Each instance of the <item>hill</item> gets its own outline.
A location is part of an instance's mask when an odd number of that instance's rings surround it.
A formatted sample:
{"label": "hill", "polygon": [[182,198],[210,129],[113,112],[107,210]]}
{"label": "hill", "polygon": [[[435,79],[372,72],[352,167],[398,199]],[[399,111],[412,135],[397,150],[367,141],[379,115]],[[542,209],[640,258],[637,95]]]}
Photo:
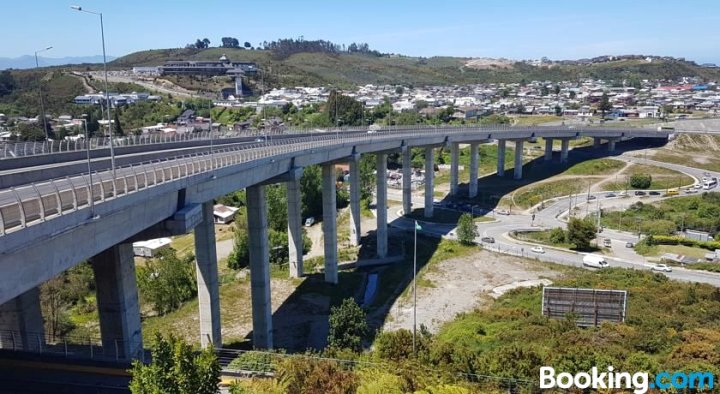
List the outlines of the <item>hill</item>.
{"label": "hill", "polygon": [[700,67],[690,62],[675,60],[656,60],[649,62],[637,59],[621,60],[585,65],[564,65],[534,66],[524,63],[507,61],[487,62],[487,66],[477,67],[477,59],[453,57],[433,57],[429,58],[398,56],[391,57],[354,54],[298,53],[281,60],[274,59],[270,51],[227,48],[212,48],[204,49],[184,48],[141,51],[117,59],[111,63],[112,67],[125,69],[135,66],[160,65],[169,60],[216,60],[224,53],[233,61],[255,61],[266,71],[273,86],[294,86],[299,85],[312,86],[333,84],[348,87],[367,84],[437,85],[480,83],[516,82],[538,80],[558,81],[591,78],[611,80],[674,79],[695,75],[705,80],[716,80],[720,78],[720,70]]}
{"label": "hill", "polygon": [[[103,59],[102,55],[94,55],[96,56],[74,57],[51,58],[47,57],[38,57],[38,62],[41,67],[54,66],[87,64],[102,63]],[[24,56],[14,58],[0,57],[0,70],[9,69],[27,69],[36,67],[35,58],[34,56],[26,55]],[[108,56],[108,60],[112,60],[116,57]]]}

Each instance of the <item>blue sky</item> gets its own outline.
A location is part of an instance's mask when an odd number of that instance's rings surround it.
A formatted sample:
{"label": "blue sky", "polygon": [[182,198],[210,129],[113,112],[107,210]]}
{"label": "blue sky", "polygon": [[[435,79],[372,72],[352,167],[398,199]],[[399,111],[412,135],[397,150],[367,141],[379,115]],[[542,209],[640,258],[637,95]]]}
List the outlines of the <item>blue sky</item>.
{"label": "blue sky", "polygon": [[5,38],[0,48],[0,57],[15,57],[29,54],[48,45],[54,46],[46,57],[101,55],[98,18],[91,15],[73,11],[68,6],[75,4],[104,13],[106,40],[109,55],[118,56],[145,49],[180,47],[198,38],[209,38],[212,46],[217,46],[222,36],[232,36],[255,45],[265,40],[303,36],[307,39],[324,39],[339,43],[366,42],[379,51],[422,56],[445,55],[475,57],[504,57],[514,59],[528,59],[546,56],[552,59],[573,59],[609,54],[649,54],[682,57],[700,62],[720,62],[720,0],[635,0],[587,2],[575,0],[469,0],[415,1],[409,0],[253,0],[194,0],[81,0],[77,3],[54,0],[8,0],[3,2],[3,22],[0,26],[0,36]]}

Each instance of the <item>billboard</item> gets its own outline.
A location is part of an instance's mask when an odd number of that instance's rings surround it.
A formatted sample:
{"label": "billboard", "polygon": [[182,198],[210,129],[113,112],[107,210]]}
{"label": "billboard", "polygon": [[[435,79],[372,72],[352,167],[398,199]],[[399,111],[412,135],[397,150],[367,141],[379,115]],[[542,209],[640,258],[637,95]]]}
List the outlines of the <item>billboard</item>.
{"label": "billboard", "polygon": [[627,292],[622,290],[587,289],[578,288],[543,287],[542,314],[555,319],[566,319],[569,315],[573,316],[577,325],[582,327],[597,326],[605,322],[621,323],[625,321],[627,301]]}

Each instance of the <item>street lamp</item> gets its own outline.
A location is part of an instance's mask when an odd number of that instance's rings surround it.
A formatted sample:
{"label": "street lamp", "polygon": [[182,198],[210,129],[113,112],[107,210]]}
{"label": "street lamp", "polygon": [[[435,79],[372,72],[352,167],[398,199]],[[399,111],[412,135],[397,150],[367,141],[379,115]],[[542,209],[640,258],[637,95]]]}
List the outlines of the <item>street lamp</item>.
{"label": "street lamp", "polygon": [[[45,138],[48,143],[49,135],[47,125],[46,116],[44,108],[44,102],[42,90],[42,85],[40,82],[39,87],[40,102],[41,108],[41,113],[43,125],[43,129],[45,134]],[[53,48],[51,45],[45,48],[34,52],[35,57],[36,69],[39,68],[38,54],[49,50]]]}
{"label": "street lamp", "polygon": [[100,22],[103,53],[104,80],[105,84],[105,101],[108,107],[107,116],[108,128],[110,140],[111,168],[112,169],[113,179],[115,176],[115,164],[113,136],[111,118],[111,106],[109,98],[107,65],[106,56],[106,52],[104,36],[103,14],[101,12],[97,12],[84,9],[80,6],[75,5],[70,8],[79,12],[83,12],[99,16]]}
{"label": "street lamp", "polygon": [[84,125],[85,135],[86,157],[87,159],[87,167],[89,179],[89,190],[88,197],[91,217],[94,217],[94,200],[92,178],[91,160],[90,151],[90,142],[88,130],[87,120],[88,114],[82,114],[81,117]]}

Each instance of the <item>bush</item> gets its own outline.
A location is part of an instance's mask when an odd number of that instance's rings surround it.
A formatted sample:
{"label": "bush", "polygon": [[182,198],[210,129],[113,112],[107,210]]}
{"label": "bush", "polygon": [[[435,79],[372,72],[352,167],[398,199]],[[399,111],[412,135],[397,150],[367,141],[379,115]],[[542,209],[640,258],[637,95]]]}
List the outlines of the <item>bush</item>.
{"label": "bush", "polygon": [[343,301],[341,305],[332,307],[329,318],[328,346],[339,349],[348,349],[358,351],[362,350],[362,342],[367,335],[368,329],[365,311],[357,304],[353,298],[348,298]]}
{"label": "bush", "polygon": [[555,244],[559,244],[566,243],[567,241],[567,234],[562,228],[558,227],[551,230],[549,237],[549,239],[551,243]]}
{"label": "bush", "polygon": [[652,183],[652,176],[649,174],[633,174],[630,178],[630,187],[637,189],[646,189],[650,187]]}
{"label": "bush", "polygon": [[137,271],[138,287],[143,298],[152,303],[156,312],[161,315],[177,309],[182,303],[196,296],[196,276],[194,264],[195,257],[191,253],[179,259],[175,250],[170,248],[159,252],[156,257],[148,261],[144,267],[139,267]]}

